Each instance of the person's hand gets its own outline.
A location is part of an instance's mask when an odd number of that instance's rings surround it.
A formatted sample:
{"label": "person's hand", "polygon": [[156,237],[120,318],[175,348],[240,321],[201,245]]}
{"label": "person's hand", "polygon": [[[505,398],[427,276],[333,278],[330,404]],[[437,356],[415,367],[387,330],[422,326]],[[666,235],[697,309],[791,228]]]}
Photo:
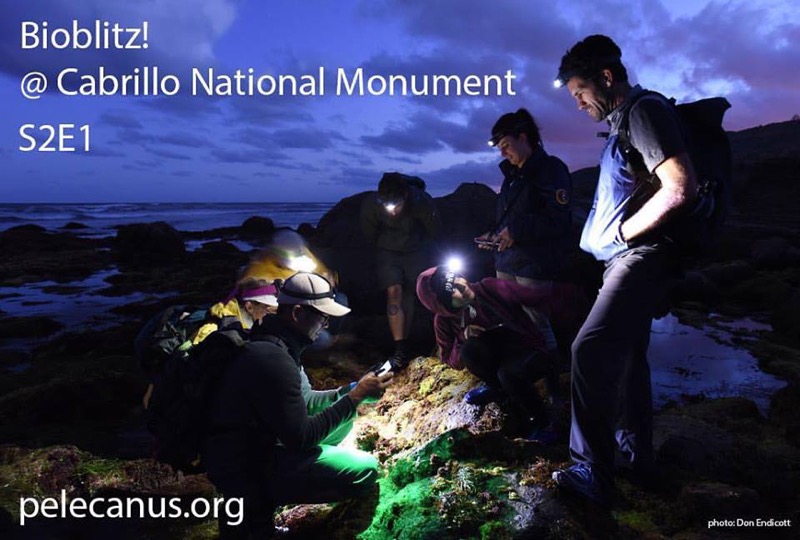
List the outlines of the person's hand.
{"label": "person's hand", "polygon": [[383,394],[384,390],[390,383],[394,375],[391,371],[384,373],[379,376],[375,375],[371,370],[363,376],[349,393],[350,397],[357,405],[368,398],[379,399]]}
{"label": "person's hand", "polygon": [[509,248],[513,247],[515,241],[512,237],[508,229],[508,227],[504,227],[496,236],[494,240],[499,243],[497,250],[501,252]]}
{"label": "person's hand", "polygon": [[478,248],[481,249],[494,251],[498,247],[494,243],[496,240],[495,235],[489,232],[479,236],[474,239]]}
{"label": "person's hand", "polygon": [[468,325],[464,330],[464,335],[465,339],[477,338],[482,335],[485,330],[485,328],[481,326],[477,325]]}

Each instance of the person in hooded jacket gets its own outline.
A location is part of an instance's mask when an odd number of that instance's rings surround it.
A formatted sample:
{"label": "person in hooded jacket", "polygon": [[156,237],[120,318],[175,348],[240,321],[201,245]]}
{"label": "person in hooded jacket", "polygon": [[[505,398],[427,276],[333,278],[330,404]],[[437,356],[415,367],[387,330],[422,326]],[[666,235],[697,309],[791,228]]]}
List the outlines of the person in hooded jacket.
{"label": "person in hooded jacket", "polygon": [[[545,319],[557,326],[577,330],[586,303],[578,287],[571,283],[557,282],[547,287],[527,286],[508,280],[486,278],[471,284],[463,276],[439,266],[426,270],[419,275],[417,282],[417,294],[422,304],[434,314],[434,330],[442,361],[456,369],[467,369],[487,384],[467,393],[466,402],[478,405],[501,400],[507,396],[530,420],[528,439],[546,443],[554,442],[557,435],[546,405],[557,388],[557,360],[548,346],[545,332],[536,321]],[[548,394],[543,401],[533,385],[544,377]],[[529,316],[531,310],[537,311],[538,317]]]}

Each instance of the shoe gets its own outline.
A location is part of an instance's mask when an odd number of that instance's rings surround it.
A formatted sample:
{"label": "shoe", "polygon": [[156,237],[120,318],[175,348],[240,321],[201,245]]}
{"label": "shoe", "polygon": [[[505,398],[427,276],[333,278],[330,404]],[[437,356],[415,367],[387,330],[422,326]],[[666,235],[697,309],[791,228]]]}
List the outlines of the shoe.
{"label": "shoe", "polygon": [[472,389],[465,394],[464,401],[467,403],[472,405],[483,406],[493,402],[499,402],[504,401],[509,396],[502,390],[497,389],[485,384]]}
{"label": "shoe", "polygon": [[406,369],[413,357],[409,354],[404,352],[395,352],[388,360],[391,366],[391,371],[394,373],[399,373]]}
{"label": "shoe", "polygon": [[550,446],[556,444],[561,436],[555,426],[552,423],[546,426],[536,428],[525,438],[530,442],[535,442],[544,446]]}
{"label": "shoe", "polygon": [[601,480],[593,470],[591,466],[583,463],[578,463],[567,468],[554,471],[552,477],[558,486],[582,497],[604,508],[610,508],[611,504],[610,490]]}

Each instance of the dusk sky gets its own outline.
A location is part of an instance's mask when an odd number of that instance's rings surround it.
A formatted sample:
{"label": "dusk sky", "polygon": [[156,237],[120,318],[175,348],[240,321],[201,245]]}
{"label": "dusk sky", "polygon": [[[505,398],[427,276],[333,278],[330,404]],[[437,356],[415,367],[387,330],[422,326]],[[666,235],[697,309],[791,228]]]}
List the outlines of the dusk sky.
{"label": "dusk sky", "polygon": [[[375,187],[383,171],[395,170],[424,177],[433,195],[446,195],[464,181],[499,186],[498,153],[485,144],[492,125],[501,114],[526,106],[539,121],[546,150],[561,157],[572,171],[596,163],[603,141],[594,134],[603,127],[578,110],[565,89],[555,90],[552,84],[562,54],[578,40],[592,33],[605,33],[619,43],[631,80],[684,101],[723,94],[733,105],[726,118],[725,129],[736,130],[789,119],[800,112],[800,11],[791,0],[622,0],[414,1],[398,0],[282,2],[259,0],[0,0],[0,100],[3,104],[0,135],[0,202],[231,202],[332,201]],[[380,81],[453,75],[451,81],[481,81],[473,95],[431,95],[393,95],[381,90]],[[298,81],[297,95],[236,95],[240,89],[222,84],[227,78],[250,69],[267,94],[270,79],[289,75]],[[128,76],[127,95],[89,96],[102,71],[110,82]],[[53,125],[74,124],[63,144],[74,152],[40,151]],[[94,31],[96,25],[119,26],[118,36],[89,49],[72,48]],[[21,81],[33,71],[42,73],[49,86],[36,100],[22,96]],[[347,84],[337,89],[340,74],[351,84],[360,68],[365,82],[373,76],[373,95],[347,95]],[[143,74],[157,69],[170,96],[145,95]],[[213,72],[212,97],[196,77]],[[73,20],[83,32],[73,40]],[[322,70],[325,85],[313,85]],[[147,27],[147,40],[135,33]],[[505,84],[483,86],[484,79]]]}

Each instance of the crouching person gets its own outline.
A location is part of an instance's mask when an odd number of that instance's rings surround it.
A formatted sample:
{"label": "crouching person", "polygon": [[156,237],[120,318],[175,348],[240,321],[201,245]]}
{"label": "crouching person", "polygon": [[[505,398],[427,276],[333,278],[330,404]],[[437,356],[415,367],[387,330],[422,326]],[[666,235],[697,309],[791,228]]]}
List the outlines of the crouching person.
{"label": "crouching person", "polygon": [[350,429],[358,405],[366,398],[379,398],[391,379],[391,374],[377,376],[370,372],[355,384],[335,390],[313,391],[300,361],[301,353],[327,325],[329,318],[342,316],[351,311],[334,300],[335,292],[328,281],[315,273],[297,273],[287,280],[279,293],[277,316],[266,318],[252,329],[251,338],[225,372],[212,408],[204,459],[210,480],[225,497],[244,499],[244,521],[235,528],[220,518],[220,538],[266,538],[273,534],[273,515],[276,505],[330,502],[361,497],[371,508],[360,509],[364,528],[369,525],[377,498],[377,460],[366,452],[336,447]]}
{"label": "crouching person", "polygon": [[[423,305],[434,313],[434,329],[442,360],[455,369],[466,368],[486,384],[467,393],[465,401],[478,405],[509,399],[528,419],[524,426],[526,439],[546,444],[555,443],[559,436],[549,405],[557,388],[557,352],[548,348],[550,327],[543,328],[535,322],[570,310],[564,308],[578,303],[580,294],[574,284],[558,283],[548,287],[527,286],[508,280],[486,278],[476,283],[468,283],[464,277],[441,266],[429,269],[418,275],[417,294]],[[545,395],[541,396],[533,385],[545,378]],[[534,309],[538,317],[528,315]]]}

